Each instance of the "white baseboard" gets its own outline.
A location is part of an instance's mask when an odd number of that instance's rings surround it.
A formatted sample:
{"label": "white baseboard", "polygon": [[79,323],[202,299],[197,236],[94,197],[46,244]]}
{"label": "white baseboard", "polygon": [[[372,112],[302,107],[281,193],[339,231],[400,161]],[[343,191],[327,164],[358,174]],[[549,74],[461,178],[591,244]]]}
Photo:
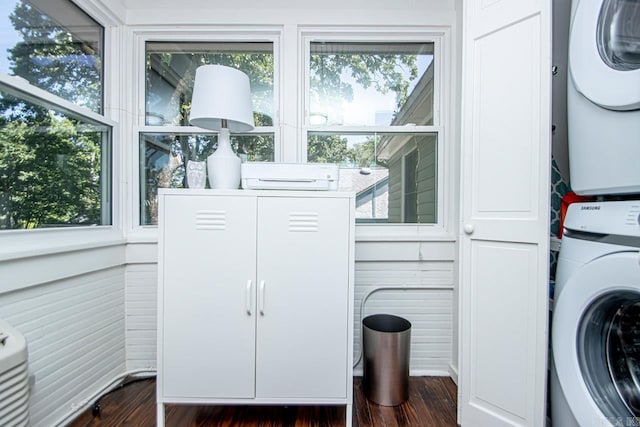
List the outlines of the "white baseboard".
{"label": "white baseboard", "polygon": [[457,366],[453,365],[453,363],[450,363],[448,367],[448,374],[457,386],[458,384],[458,370]]}
{"label": "white baseboard", "polygon": [[[447,377],[451,377],[450,366],[448,371],[439,370],[419,369],[410,369],[410,376],[428,376]],[[363,371],[360,367],[356,369],[354,369],[353,374],[354,377],[359,377],[363,376]],[[457,385],[457,370],[456,375],[454,381]]]}
{"label": "white baseboard", "polygon": [[417,369],[413,370],[414,369],[410,370],[410,376],[428,376],[445,377],[450,376],[449,372],[442,370],[433,370]]}

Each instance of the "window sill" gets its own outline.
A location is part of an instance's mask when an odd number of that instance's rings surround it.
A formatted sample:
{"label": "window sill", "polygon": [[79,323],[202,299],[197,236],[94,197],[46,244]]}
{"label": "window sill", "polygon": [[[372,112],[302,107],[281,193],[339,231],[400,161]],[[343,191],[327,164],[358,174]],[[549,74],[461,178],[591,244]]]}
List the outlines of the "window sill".
{"label": "window sill", "polygon": [[94,229],[65,230],[61,229],[51,230],[8,231],[0,236],[0,274],[4,278],[0,283],[0,294],[67,279],[125,265],[125,241],[119,232],[110,227],[98,227]]}
{"label": "window sill", "polygon": [[420,242],[430,241],[445,242],[452,242],[456,241],[455,235],[446,231],[441,225],[411,224],[382,224],[378,225],[362,224],[357,224],[355,236],[356,242],[385,242],[389,241]]}
{"label": "window sill", "polygon": [[[454,242],[457,240],[454,234],[446,232],[439,226],[407,224],[386,224],[382,225],[356,224],[355,242]],[[158,231],[157,226],[139,226],[130,232],[127,236],[127,243],[141,244],[150,243],[157,243],[158,237]]]}
{"label": "window sill", "polygon": [[14,261],[29,258],[93,249],[127,244],[119,230],[109,226],[100,226],[98,227],[86,227],[70,229],[57,228],[32,230],[9,230],[0,232],[0,262]]}

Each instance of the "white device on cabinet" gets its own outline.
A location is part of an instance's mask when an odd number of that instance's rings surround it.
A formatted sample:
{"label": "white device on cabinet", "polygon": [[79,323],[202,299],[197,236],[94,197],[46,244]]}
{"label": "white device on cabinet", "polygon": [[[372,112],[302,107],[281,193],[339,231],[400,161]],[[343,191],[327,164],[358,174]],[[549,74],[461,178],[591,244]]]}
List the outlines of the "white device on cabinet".
{"label": "white device on cabinet", "polygon": [[267,189],[290,190],[338,190],[339,184],[339,168],[338,164],[320,163],[285,163],[263,162],[246,162],[241,165],[241,186],[245,189]]}
{"label": "white device on cabinet", "polygon": [[164,425],[164,404],[331,404],[347,406],[346,425],[351,426],[352,390],[353,322],[354,197],[352,193],[231,190],[160,190],[158,322],[158,379],[157,383],[158,425]]}

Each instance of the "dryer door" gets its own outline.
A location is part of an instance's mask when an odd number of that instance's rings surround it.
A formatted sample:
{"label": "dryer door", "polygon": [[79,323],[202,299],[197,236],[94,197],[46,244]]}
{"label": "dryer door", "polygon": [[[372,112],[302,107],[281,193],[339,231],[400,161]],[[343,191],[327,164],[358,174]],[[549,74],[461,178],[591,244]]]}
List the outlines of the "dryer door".
{"label": "dryer door", "polygon": [[569,46],[569,65],[570,75],[578,91],[588,99],[604,108],[622,111],[640,109],[640,0],[582,0],[577,2],[571,24]]}
{"label": "dryer door", "polygon": [[622,422],[640,419],[640,333],[640,256],[637,251],[615,253],[592,261],[576,272],[567,282],[554,307],[552,327],[552,347],[554,362],[561,387],[570,408],[579,425],[609,425],[611,421],[622,418]]}

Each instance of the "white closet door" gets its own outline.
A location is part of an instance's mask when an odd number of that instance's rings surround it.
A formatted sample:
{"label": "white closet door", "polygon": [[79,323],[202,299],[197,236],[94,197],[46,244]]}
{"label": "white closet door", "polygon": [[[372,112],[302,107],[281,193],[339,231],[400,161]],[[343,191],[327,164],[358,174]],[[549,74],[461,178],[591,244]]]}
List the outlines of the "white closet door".
{"label": "white closet door", "polygon": [[256,370],[256,396],[262,398],[343,398],[347,397],[348,323],[349,294],[348,289],[349,268],[350,216],[349,199],[319,198],[288,198],[267,197],[258,199],[258,312]]}
{"label": "white closet door", "polygon": [[163,391],[165,397],[238,398],[254,398],[255,312],[255,251],[256,227],[255,223],[256,197],[166,196],[163,249],[164,266],[163,331]]}
{"label": "white closet door", "polygon": [[550,0],[476,0],[463,2],[462,172],[460,262],[460,421],[464,427],[543,426],[545,419],[545,392],[547,347],[549,222],[551,41]]}

